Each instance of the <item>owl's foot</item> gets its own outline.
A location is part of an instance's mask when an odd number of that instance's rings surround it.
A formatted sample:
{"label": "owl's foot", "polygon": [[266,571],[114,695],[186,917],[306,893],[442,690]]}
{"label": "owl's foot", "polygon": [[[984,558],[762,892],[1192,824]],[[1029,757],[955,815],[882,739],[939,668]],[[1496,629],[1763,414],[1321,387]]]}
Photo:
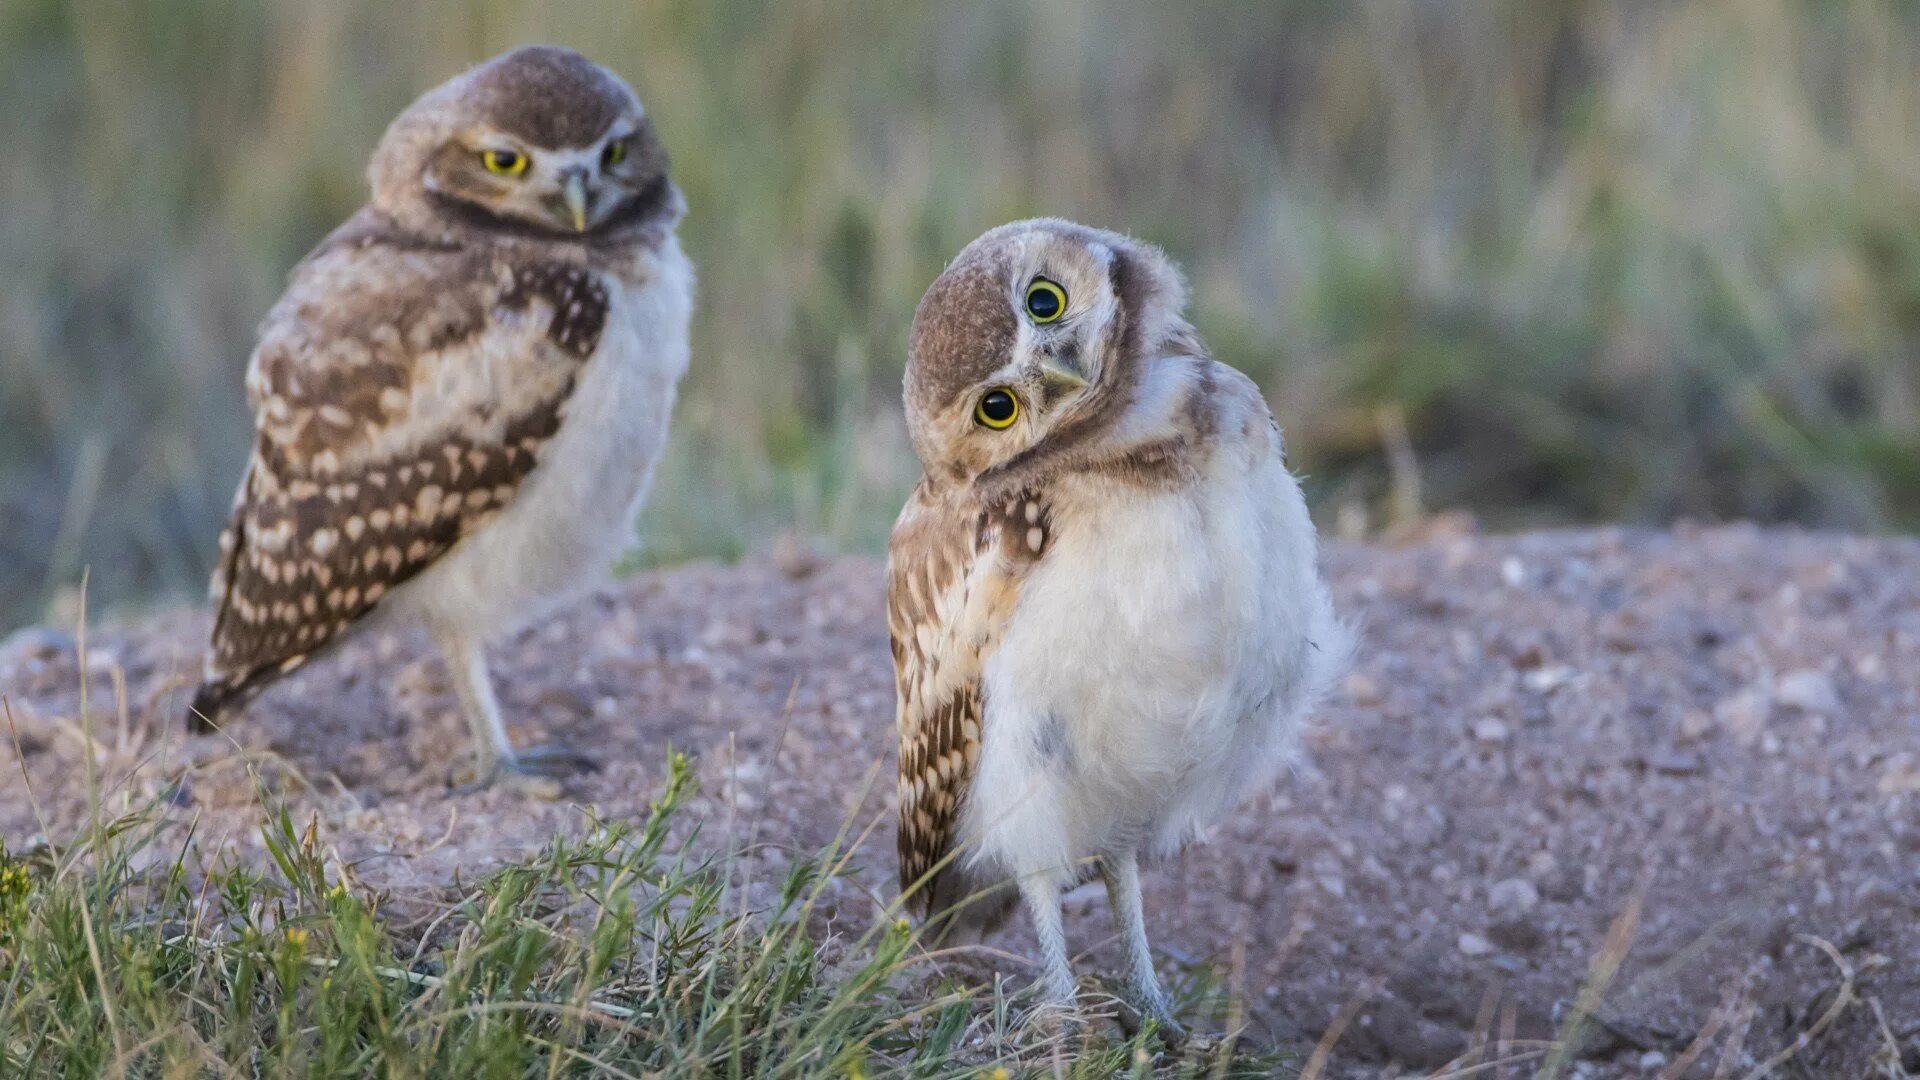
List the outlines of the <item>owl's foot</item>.
{"label": "owl's foot", "polygon": [[1119,1008],[1114,1018],[1128,1039],[1136,1038],[1150,1020],[1153,1025],[1154,1032],[1168,1051],[1177,1051],[1187,1044],[1190,1036],[1186,1028],[1175,1019],[1164,1001],[1145,1003],[1136,1000],[1130,995],[1117,998]]}
{"label": "owl's foot", "polygon": [[468,794],[503,784],[542,798],[557,799],[561,793],[559,781],[573,776],[600,771],[597,761],[562,744],[546,744],[494,757],[469,781],[457,784],[452,791],[456,794]]}
{"label": "owl's foot", "polygon": [[561,778],[598,772],[601,767],[598,761],[563,744],[551,743],[517,751],[501,764],[501,768],[514,775]]}

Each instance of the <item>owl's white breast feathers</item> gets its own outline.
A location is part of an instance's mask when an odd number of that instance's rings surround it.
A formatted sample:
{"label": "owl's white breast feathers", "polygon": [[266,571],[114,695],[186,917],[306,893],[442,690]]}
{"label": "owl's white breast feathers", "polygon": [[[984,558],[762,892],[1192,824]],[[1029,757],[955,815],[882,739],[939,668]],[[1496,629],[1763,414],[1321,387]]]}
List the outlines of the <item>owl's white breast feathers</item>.
{"label": "owl's white breast feathers", "polygon": [[[1021,583],[1019,601],[984,672],[985,742],[960,829],[973,859],[1012,875],[1059,869],[1112,849],[1169,852],[1195,837],[1208,822],[1272,775],[1294,750],[1304,716],[1347,661],[1351,633],[1336,617],[1317,568],[1317,542],[1298,484],[1286,469],[1269,412],[1249,380],[1217,364],[1208,424],[1217,435],[1192,484],[1159,489],[1093,473],[1063,477],[1049,493],[1055,526],[1050,550]],[[1162,362],[1155,378],[1186,382],[1199,360]],[[1151,411],[1180,398],[1150,381],[1139,400]]]}

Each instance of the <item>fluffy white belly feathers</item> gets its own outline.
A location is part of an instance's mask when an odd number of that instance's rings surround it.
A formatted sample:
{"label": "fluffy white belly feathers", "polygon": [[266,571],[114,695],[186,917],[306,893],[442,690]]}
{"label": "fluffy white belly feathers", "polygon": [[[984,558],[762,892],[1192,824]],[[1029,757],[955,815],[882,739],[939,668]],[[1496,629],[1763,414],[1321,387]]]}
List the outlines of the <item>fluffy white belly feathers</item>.
{"label": "fluffy white belly feathers", "polygon": [[997,863],[1000,878],[1068,867],[1087,873],[1090,858],[1119,846],[1165,855],[1191,839],[1216,815],[1272,776],[1295,746],[1304,713],[1345,657],[1345,639],[1318,580],[1313,545],[1289,545],[1307,520],[1297,487],[1276,457],[1250,471],[1236,461],[1217,461],[1207,485],[1177,492],[1128,493],[1094,481],[1086,499],[1063,495],[1054,512],[1059,531],[1047,555],[1021,586],[1020,601],[984,671],[986,714],[979,772],[963,821],[963,858]]}

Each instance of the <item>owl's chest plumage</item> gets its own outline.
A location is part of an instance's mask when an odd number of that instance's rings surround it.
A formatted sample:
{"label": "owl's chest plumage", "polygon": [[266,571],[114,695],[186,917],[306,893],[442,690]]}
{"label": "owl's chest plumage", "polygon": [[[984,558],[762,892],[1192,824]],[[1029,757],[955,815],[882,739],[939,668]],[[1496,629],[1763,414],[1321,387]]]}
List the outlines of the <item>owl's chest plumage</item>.
{"label": "owl's chest plumage", "polygon": [[987,666],[989,698],[1052,717],[1059,728],[1057,767],[1076,772],[1085,783],[1151,784],[1191,756],[1182,747],[1231,710],[1241,682],[1260,675],[1242,668],[1249,639],[1268,635],[1261,616],[1267,582],[1259,551],[1257,513],[1240,484],[1229,482],[1168,491],[1099,493],[1101,497],[1055,499],[1056,529],[1048,552],[1023,583],[1001,646]]}
{"label": "owl's chest plumage", "polygon": [[[510,505],[395,596],[397,611],[503,631],[525,622],[601,580],[619,554],[634,541],[633,521],[664,446],[678,381],[687,369],[693,271],[676,242],[668,241],[639,276],[603,275],[607,312],[595,348],[586,356],[565,404],[559,426]],[[496,358],[496,378],[511,383],[514,358]],[[536,309],[521,317],[548,318],[567,314]]]}
{"label": "owl's chest plumage", "polygon": [[1297,485],[1274,452],[1254,460],[1218,457],[1191,484],[1147,491],[1096,479],[1072,480],[1049,500],[1054,527],[1047,552],[1022,582],[1002,639],[983,669],[986,720],[980,767],[969,800],[969,827],[989,858],[1016,872],[1069,863],[1112,849],[1170,850],[1187,841],[1212,817],[1270,775],[1293,747],[1302,709],[1318,691],[1314,637],[1337,649],[1340,632],[1317,574],[1312,530]]}

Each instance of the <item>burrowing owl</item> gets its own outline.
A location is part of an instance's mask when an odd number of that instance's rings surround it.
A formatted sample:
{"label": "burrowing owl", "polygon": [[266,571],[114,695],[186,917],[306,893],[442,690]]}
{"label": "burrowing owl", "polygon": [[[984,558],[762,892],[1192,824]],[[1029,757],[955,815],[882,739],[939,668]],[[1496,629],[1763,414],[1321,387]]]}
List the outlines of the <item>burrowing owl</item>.
{"label": "burrowing owl", "polygon": [[889,619],[898,691],[901,880],[913,905],[952,926],[990,928],[1022,898],[1043,949],[1043,991],[1052,1003],[1071,1003],[1075,986],[1064,943],[1059,895],[1094,870],[1102,876],[1129,955],[1125,997],[1169,1033],[1177,1032],[1151,961],[1141,908],[1138,860],[1173,853],[1287,760],[1305,713],[1346,661],[1350,641],[1317,570],[1315,533],[1268,407],[1250,379],[1211,358],[1184,316],[1185,283],[1159,251],[1123,236],[1053,219],[1004,225],[971,243],[925,293],[912,325],[904,395],[910,434],[926,473],[898,520],[890,544]]}
{"label": "burrowing owl", "polygon": [[265,321],[246,381],[258,432],[212,580],[216,615],[205,679],[191,707],[202,727],[358,628],[399,617],[424,622],[444,652],[487,778],[499,770],[549,771],[589,764],[562,751],[515,751],[505,731],[484,658],[484,643],[597,579],[624,546],[665,438],[677,382],[686,369],[693,272],[673,233],[685,204],[668,176],[666,153],[632,89],[609,71],[566,49],[527,46],[455,76],[411,105],[389,126],[368,167],[373,198],[304,260]]}

